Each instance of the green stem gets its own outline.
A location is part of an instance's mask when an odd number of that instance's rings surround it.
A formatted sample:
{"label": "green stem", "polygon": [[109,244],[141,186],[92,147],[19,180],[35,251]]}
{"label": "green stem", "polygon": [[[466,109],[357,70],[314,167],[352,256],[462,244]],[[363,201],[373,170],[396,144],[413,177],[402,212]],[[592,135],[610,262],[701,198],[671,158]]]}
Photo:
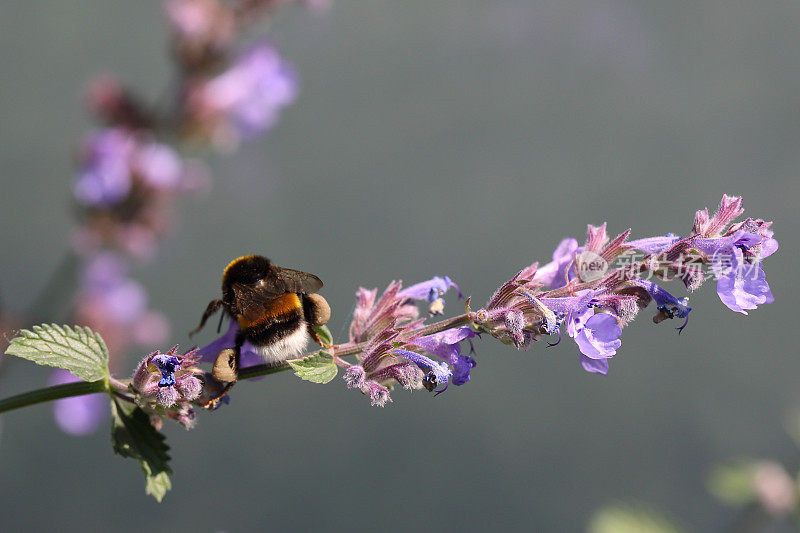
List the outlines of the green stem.
{"label": "green stem", "polygon": [[87,382],[81,381],[48,387],[24,393],[0,400],[0,413],[28,406],[64,398],[108,391],[108,386],[105,380],[100,380],[92,382]]}
{"label": "green stem", "polygon": [[[103,392],[109,392],[109,386],[123,391],[127,388],[126,384],[110,378],[110,381],[102,380],[91,382],[76,382],[39,389],[0,400],[0,413],[40,403],[71,397]],[[264,364],[246,367],[239,370],[238,376],[239,380],[250,379],[280,372],[290,369],[289,365],[285,363],[277,366]],[[469,323],[469,316],[465,314],[429,325],[416,331],[423,336],[440,332]],[[362,352],[367,343],[344,344],[330,349],[338,357],[353,355]],[[309,357],[313,352],[299,358]]]}

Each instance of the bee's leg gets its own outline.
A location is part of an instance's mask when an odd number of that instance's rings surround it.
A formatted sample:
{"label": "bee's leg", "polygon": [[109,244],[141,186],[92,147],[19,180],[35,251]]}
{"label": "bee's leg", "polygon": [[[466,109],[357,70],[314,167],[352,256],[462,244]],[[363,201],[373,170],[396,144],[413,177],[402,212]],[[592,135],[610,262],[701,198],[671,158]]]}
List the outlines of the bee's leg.
{"label": "bee's leg", "polygon": [[303,309],[304,315],[308,324],[308,331],[313,340],[324,347],[328,348],[332,347],[322,341],[311,326],[320,326],[326,324],[330,318],[331,314],[330,307],[326,300],[319,294],[308,294],[302,296],[303,304]]}
{"label": "bee's leg", "polygon": [[207,307],[201,319],[199,326],[194,330],[189,333],[190,337],[200,331],[204,326],[208,318],[218,311],[218,310],[223,303],[221,299],[217,299],[210,302]]}
{"label": "bee's leg", "polygon": [[234,348],[225,349],[220,352],[215,361],[211,374],[214,379],[220,382],[225,382],[226,384],[218,393],[207,401],[207,402],[201,406],[205,409],[213,410],[217,408],[222,399],[235,384],[238,380],[238,374],[240,359],[241,347],[245,340],[244,336],[240,330],[236,337]]}

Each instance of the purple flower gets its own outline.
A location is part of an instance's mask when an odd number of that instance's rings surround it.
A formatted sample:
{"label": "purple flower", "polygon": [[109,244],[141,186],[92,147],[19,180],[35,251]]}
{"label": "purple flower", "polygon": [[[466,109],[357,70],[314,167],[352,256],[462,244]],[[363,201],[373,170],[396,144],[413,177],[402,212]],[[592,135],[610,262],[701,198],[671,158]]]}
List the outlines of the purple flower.
{"label": "purple flower", "polygon": [[711,257],[712,270],[717,278],[717,291],[722,302],[732,310],[744,314],[762,304],[772,303],[774,299],[761,266],[761,259],[770,255],[778,249],[777,240],[741,229],[729,235],[715,238],[694,238],[690,241],[692,247]]}
{"label": "purple flower", "polygon": [[200,95],[201,105],[213,114],[218,114],[225,118],[227,133],[238,139],[248,139],[271,128],[276,122],[282,109],[293,102],[297,93],[297,81],[293,67],[281,58],[274,48],[262,42],[245,51],[228,70],[206,84]]}
{"label": "purple flower", "polygon": [[423,381],[427,389],[433,391],[438,385],[444,385],[444,388],[436,392],[437,395],[445,391],[448,385],[452,372],[448,365],[442,362],[437,362],[421,354],[408,350],[398,348],[393,350],[393,353],[407,359],[415,364],[421,369],[427,373]]}
{"label": "purple flower", "polygon": [[404,324],[417,319],[419,312],[416,306],[406,297],[400,295],[402,283],[393,281],[385,290],[380,299],[376,302],[377,289],[369,290],[362,287],[356,292],[356,305],[349,331],[350,341],[362,342],[372,338],[389,328],[391,323]]}
{"label": "purple flower", "polygon": [[117,204],[125,198],[132,187],[131,158],[134,148],[134,144],[129,135],[120,129],[110,128],[94,134],[88,143],[80,170],[74,186],[74,193],[77,200],[80,204],[90,207],[109,207]]}
{"label": "purple flower", "polygon": [[418,347],[448,363],[453,368],[452,375],[452,382],[456,385],[462,385],[470,380],[470,372],[478,363],[470,356],[461,355],[461,341],[468,340],[478,334],[467,326],[463,326],[413,340],[413,345]]}
{"label": "purple flower", "polygon": [[418,283],[399,291],[398,296],[418,300],[426,300],[432,302],[444,294],[449,288],[454,288],[457,292],[459,298],[464,298],[457,284],[452,281],[448,276],[440,277],[436,276],[427,281]]}
{"label": "purple flower", "polygon": [[144,408],[155,411],[154,403],[163,408],[181,410],[187,407],[184,405],[198,398],[202,390],[202,385],[197,376],[201,372],[195,365],[200,360],[196,350],[191,350],[183,355],[176,355],[177,345],[165,353],[154,352],[145,357],[139,364],[134,373],[131,384],[133,389],[139,396],[138,403]]}
{"label": "purple flower", "polygon": [[565,285],[567,281],[567,270],[572,263],[579,247],[576,239],[572,238],[568,238],[561,241],[553,254],[551,262],[536,270],[533,280],[541,283],[545,286],[554,289]]}
{"label": "purple flower", "polygon": [[358,358],[359,362],[348,367],[343,376],[348,388],[357,388],[364,394],[370,396],[372,405],[384,406],[387,401],[391,401],[388,388],[385,386],[396,382],[406,389],[418,389],[423,387],[424,372],[416,365],[398,354],[393,353],[393,349],[405,343],[398,340],[402,332],[408,335],[412,340],[416,338],[413,332],[405,332],[403,327],[397,325],[397,319],[391,321],[388,326],[371,338],[367,342]]}
{"label": "purple flower", "polygon": [[580,362],[587,371],[597,373],[606,374],[608,370],[608,364],[607,359],[616,354],[616,350],[621,346],[620,336],[622,331],[615,316],[609,313],[595,313],[594,307],[588,307],[584,310],[571,312],[567,317],[567,333],[574,339],[580,350]]}
{"label": "purple flower", "polygon": [[635,282],[639,285],[644,288],[656,303],[659,314],[653,319],[657,323],[667,318],[671,319],[676,317],[685,319],[684,324],[677,328],[680,334],[688,322],[688,318],[692,308],[688,306],[688,298],[685,297],[680,299],[676,298],[667,291],[658,285],[647,280],[640,279]]}
{"label": "purple flower", "polygon": [[103,252],[89,259],[85,264],[76,306],[76,315],[80,321],[101,332],[111,352],[122,350],[133,341],[162,342],[168,332],[168,326],[165,319],[159,314],[148,310],[146,292],[140,284],[127,276],[128,265],[121,255],[111,252]]}
{"label": "purple flower", "polygon": [[448,276],[440,277],[437,276],[427,281],[418,283],[400,291],[397,296],[415,300],[427,300],[430,304],[429,311],[431,315],[443,314],[444,306],[443,294],[452,287],[457,291],[459,299],[463,297],[458,285],[453,282]]}
{"label": "purple flower", "polygon": [[[77,436],[87,435],[94,432],[108,415],[108,397],[104,394],[91,394],[87,395],[62,399],[54,401],[54,417],[59,428],[66,433]],[[50,386],[81,381],[66,370],[56,369],[51,375],[48,382]]]}
{"label": "purple flower", "polygon": [[138,174],[146,184],[156,189],[169,190],[176,190],[180,187],[185,175],[185,171],[183,162],[175,151],[169,146],[155,142],[149,142],[140,146],[136,154],[135,163]]}
{"label": "purple flower", "polygon": [[470,375],[471,369],[477,366],[477,362],[471,357],[467,355],[458,355],[455,362],[453,364],[453,371],[452,380],[455,385],[459,386],[464,384],[470,380]]}
{"label": "purple flower", "polygon": [[719,208],[713,217],[709,217],[707,208],[696,212],[692,236],[682,244],[688,249],[694,249],[711,258],[712,270],[717,278],[717,292],[724,304],[733,310],[744,314],[760,305],[773,302],[774,298],[765,279],[765,274],[760,264],[761,260],[777,251],[779,246],[770,227],[772,223],[750,218],[737,224],[729,225],[733,220],[744,212],[741,197],[723,195]]}
{"label": "purple flower", "polygon": [[774,302],[774,298],[765,277],[765,273],[760,262],[749,263],[744,260],[743,251],[737,247],[729,251],[730,255],[727,261],[713,261],[714,272],[717,276],[717,292],[722,302],[732,310],[746,315],[748,310],[756,309],[760,305]]}

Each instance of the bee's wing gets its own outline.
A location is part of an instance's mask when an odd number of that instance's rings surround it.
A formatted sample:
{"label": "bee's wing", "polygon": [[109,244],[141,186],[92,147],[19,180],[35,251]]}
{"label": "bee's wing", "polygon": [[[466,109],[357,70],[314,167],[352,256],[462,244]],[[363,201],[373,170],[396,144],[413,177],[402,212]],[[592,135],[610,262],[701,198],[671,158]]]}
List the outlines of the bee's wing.
{"label": "bee's wing", "polygon": [[316,293],[323,286],[323,282],[316,276],[312,274],[300,271],[278,267],[274,267],[269,270],[265,285],[272,285],[274,289],[283,293],[288,292],[306,294]]}
{"label": "bee's wing", "polygon": [[284,293],[282,292],[277,292],[263,286],[253,286],[240,283],[233,283],[232,287],[235,297],[238,314],[243,315],[246,320],[251,321],[256,321],[266,314],[270,314],[270,303],[277,297]]}

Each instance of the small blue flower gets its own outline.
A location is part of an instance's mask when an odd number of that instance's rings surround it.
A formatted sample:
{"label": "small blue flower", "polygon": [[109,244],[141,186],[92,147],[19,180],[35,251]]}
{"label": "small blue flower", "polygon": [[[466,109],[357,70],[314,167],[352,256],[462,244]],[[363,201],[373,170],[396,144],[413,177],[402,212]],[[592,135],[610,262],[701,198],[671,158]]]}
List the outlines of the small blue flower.
{"label": "small blue flower", "polygon": [[401,290],[397,295],[407,298],[418,300],[426,300],[432,302],[441,296],[452,287],[457,291],[459,299],[463,297],[458,285],[451,280],[448,276],[440,277],[436,276],[427,281],[418,283]]}
{"label": "small blue flower", "polygon": [[676,328],[681,333],[688,323],[688,318],[692,308],[688,306],[688,298],[684,297],[679,299],[672,295],[667,291],[655,283],[645,280],[636,280],[636,283],[645,289],[650,295],[656,303],[658,309],[662,316],[662,320],[667,318],[671,319],[676,317],[686,319],[680,327]]}
{"label": "small blue flower", "polygon": [[443,295],[452,287],[457,291],[459,299],[463,297],[459,287],[448,276],[440,277],[436,276],[430,280],[416,284],[399,291],[397,295],[408,299],[419,300],[424,300],[430,302],[430,307],[429,311],[431,315],[442,314],[444,307]]}
{"label": "small blue flower", "polygon": [[172,355],[162,354],[157,354],[152,359],[152,363],[154,363],[161,373],[161,378],[158,383],[158,387],[168,387],[176,384],[174,372],[179,369],[180,369],[181,363],[177,356]]}
{"label": "small blue flower", "polygon": [[439,385],[444,385],[444,388],[436,392],[436,395],[440,394],[446,390],[450,379],[453,374],[447,363],[437,362],[423,355],[411,351],[397,348],[393,350],[393,353],[409,360],[416,364],[421,370],[428,372],[423,381],[427,388],[432,391]]}
{"label": "small blue flower", "polygon": [[478,364],[472,357],[461,355],[461,341],[470,339],[478,334],[467,326],[463,326],[413,340],[414,345],[443,360],[453,367],[453,375],[452,382],[459,387],[470,380],[470,371]]}
{"label": "small blue flower", "polygon": [[471,369],[478,365],[477,363],[472,357],[464,355],[459,355],[453,365],[452,381],[455,385],[459,386],[464,384],[470,380],[470,375]]}

